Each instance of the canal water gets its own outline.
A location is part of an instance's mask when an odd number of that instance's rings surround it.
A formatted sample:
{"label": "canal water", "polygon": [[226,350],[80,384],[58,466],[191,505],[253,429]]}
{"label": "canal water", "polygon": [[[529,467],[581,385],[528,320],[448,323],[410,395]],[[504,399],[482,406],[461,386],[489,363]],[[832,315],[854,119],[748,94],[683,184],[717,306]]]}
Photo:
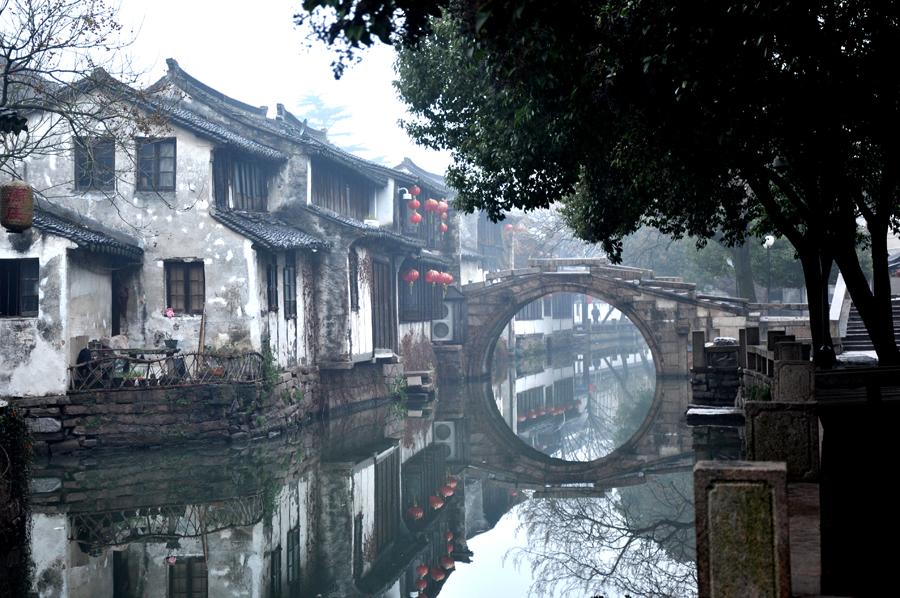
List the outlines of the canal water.
{"label": "canal water", "polygon": [[698,435],[683,424],[691,385],[684,379],[656,379],[651,352],[636,328],[603,302],[583,300],[564,326],[519,318],[497,345],[491,384],[498,413],[523,443],[556,459],[580,461],[615,460],[631,464],[621,474],[588,487],[520,488],[502,475],[474,467],[448,447],[432,418],[411,416],[402,422],[388,402],[300,427],[264,441],[247,444],[54,457],[36,463],[33,481],[32,547],[36,597],[130,598],[380,596],[393,598],[499,596],[690,596],[696,594],[692,485],[693,441]]}

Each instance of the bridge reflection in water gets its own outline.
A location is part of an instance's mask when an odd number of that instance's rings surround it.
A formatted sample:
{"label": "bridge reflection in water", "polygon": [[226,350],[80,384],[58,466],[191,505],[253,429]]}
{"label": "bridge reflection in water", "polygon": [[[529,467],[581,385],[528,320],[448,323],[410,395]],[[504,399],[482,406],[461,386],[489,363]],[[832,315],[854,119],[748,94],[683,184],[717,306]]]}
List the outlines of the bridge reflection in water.
{"label": "bridge reflection in water", "polygon": [[[118,598],[244,595],[261,598],[319,596],[415,596],[420,587],[428,597],[474,595],[456,587],[466,580],[517,574],[513,568],[481,574],[469,541],[491,530],[511,510],[526,531],[527,545],[511,555],[536,566],[535,589],[550,591],[554,580],[592,595],[614,588],[629,593],[682,596],[695,592],[691,469],[694,460],[691,431],[682,423],[690,392],[686,378],[661,376],[649,396],[647,418],[633,417],[634,434],[618,443],[630,429],[625,426],[595,427],[587,419],[594,405],[610,406],[599,384],[625,380],[612,394],[619,403],[654,381],[639,349],[590,340],[556,345],[540,359],[553,370],[571,371],[572,408],[564,413],[557,448],[540,450],[522,441],[544,444],[542,432],[514,435],[495,399],[494,386],[517,398],[531,373],[527,354],[512,364],[507,380],[442,385],[436,418],[392,419],[384,402],[339,418],[318,422],[269,440],[240,447],[214,446],[54,459],[37,465],[34,482],[33,551],[38,595]],[[450,475],[457,482],[452,495],[441,497]],[[564,461],[563,456],[577,455],[590,461]],[[442,499],[442,507],[432,509],[432,497]],[[429,567],[423,578],[416,567]]]}

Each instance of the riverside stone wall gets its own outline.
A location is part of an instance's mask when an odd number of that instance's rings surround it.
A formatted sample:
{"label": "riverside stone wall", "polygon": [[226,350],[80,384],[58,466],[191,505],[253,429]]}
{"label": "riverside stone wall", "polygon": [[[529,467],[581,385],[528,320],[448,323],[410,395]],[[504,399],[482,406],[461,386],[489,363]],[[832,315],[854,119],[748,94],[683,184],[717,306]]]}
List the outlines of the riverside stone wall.
{"label": "riverside stone wall", "polygon": [[210,384],[175,387],[140,387],[30,398],[9,398],[11,405],[25,417],[34,435],[36,453],[66,454],[81,449],[124,447],[143,448],[184,442],[244,441],[272,435],[320,412],[317,368],[299,367],[281,373],[270,389],[256,383],[236,384]]}

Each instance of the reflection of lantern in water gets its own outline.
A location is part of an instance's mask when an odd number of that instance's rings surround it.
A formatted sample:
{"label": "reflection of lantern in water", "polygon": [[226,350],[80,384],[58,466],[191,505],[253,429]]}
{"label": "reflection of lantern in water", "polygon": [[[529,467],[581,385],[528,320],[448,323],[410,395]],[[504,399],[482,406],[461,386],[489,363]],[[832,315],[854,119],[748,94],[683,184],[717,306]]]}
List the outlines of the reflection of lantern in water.
{"label": "reflection of lantern in water", "polygon": [[448,570],[455,568],[455,563],[454,558],[447,556],[441,558],[439,562],[441,567]]}
{"label": "reflection of lantern in water", "polygon": [[423,577],[427,575],[429,571],[429,567],[428,567],[423,564],[424,565],[420,565],[415,568],[416,573],[419,577]]}
{"label": "reflection of lantern in water", "polygon": [[449,541],[453,539],[454,536],[452,532],[453,531],[446,531],[444,535],[445,540]]}
{"label": "reflection of lantern in water", "polygon": [[407,510],[408,515],[414,520],[419,520],[424,516],[424,512],[422,508],[414,505]]}
{"label": "reflection of lantern in water", "polygon": [[435,581],[439,581],[443,580],[446,576],[445,572],[441,569],[436,567],[431,569],[430,574],[431,578]]}
{"label": "reflection of lantern in water", "polygon": [[420,578],[415,581],[414,586],[416,590],[420,591],[424,590],[427,586],[427,582],[424,578]]}
{"label": "reflection of lantern in water", "polygon": [[527,416],[528,415],[521,413],[517,415],[517,421],[519,422],[523,422],[527,420]]}
{"label": "reflection of lantern in water", "polygon": [[429,503],[432,508],[436,510],[440,508],[444,505],[444,501],[439,497],[433,495],[429,497]]}
{"label": "reflection of lantern in water", "polygon": [[[452,476],[448,476],[445,481],[446,485],[450,487],[455,489],[458,483],[456,479]],[[449,534],[452,536],[452,532],[446,532]]]}
{"label": "reflection of lantern in water", "polygon": [[439,493],[445,498],[453,495],[454,494],[454,490],[448,486],[444,485],[442,485],[439,489]]}

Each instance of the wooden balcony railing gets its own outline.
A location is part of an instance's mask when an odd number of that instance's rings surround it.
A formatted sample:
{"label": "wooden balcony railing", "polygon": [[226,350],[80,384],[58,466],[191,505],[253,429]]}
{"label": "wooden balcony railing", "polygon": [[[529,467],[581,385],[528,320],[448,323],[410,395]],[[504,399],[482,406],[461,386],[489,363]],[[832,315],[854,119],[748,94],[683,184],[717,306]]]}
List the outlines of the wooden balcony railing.
{"label": "wooden balcony railing", "polygon": [[261,381],[263,357],[260,353],[250,352],[233,355],[223,355],[197,352],[170,354],[157,358],[145,358],[146,352],[130,350],[106,351],[94,359],[69,368],[69,393],[160,387],[168,387],[207,384],[221,384],[255,382]]}

